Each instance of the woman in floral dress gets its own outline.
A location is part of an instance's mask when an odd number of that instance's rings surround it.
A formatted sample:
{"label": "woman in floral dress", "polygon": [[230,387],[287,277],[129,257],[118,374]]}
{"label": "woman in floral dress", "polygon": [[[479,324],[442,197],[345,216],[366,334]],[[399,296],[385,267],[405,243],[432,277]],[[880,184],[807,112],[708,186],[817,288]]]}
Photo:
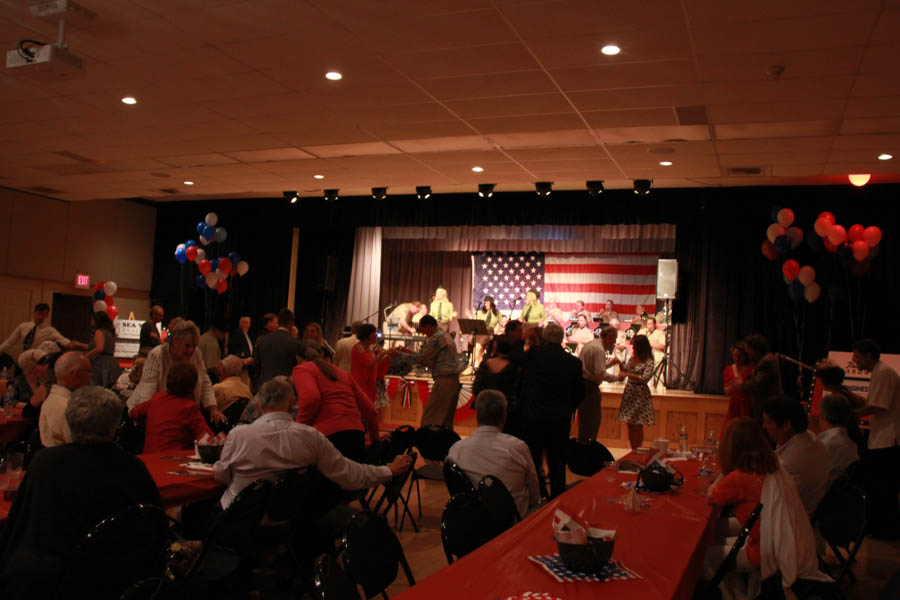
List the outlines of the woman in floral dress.
{"label": "woman in floral dress", "polygon": [[652,376],[654,365],[652,351],[648,338],[643,335],[638,335],[633,340],[633,354],[626,367],[620,372],[628,378],[622,397],[619,414],[619,419],[626,422],[628,429],[628,435],[632,450],[637,450],[643,442],[643,426],[653,426],[655,422],[652,401],[652,397],[648,384]]}

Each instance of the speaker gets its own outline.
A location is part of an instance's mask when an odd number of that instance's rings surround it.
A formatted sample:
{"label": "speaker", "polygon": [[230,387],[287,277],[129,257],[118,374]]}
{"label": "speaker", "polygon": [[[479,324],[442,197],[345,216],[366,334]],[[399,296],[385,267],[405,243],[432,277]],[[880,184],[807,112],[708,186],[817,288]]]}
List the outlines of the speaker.
{"label": "speaker", "polygon": [[675,259],[658,259],[657,284],[657,298],[667,298],[672,299],[676,298],[677,291],[678,269],[678,261]]}

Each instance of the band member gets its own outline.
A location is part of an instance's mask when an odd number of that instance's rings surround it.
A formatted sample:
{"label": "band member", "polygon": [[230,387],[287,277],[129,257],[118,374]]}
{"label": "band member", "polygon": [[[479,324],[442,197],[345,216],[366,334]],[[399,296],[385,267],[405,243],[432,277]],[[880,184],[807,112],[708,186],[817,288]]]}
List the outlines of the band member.
{"label": "band member", "polygon": [[439,328],[445,331],[449,331],[450,327],[450,322],[457,316],[453,304],[449,301],[447,291],[443,286],[439,286],[436,290],[434,295],[434,299],[431,303],[429,314],[434,317],[438,324]]}
{"label": "band member", "polygon": [[591,321],[591,313],[586,309],[585,304],[583,300],[577,300],[575,309],[572,312],[569,319],[577,322],[579,315],[584,315],[587,322],[590,323]]}
{"label": "band member", "polygon": [[642,305],[638,304],[635,308],[635,313],[631,323],[639,325],[643,328],[647,319],[649,315]]}
{"label": "band member", "polygon": [[610,299],[606,302],[605,307],[598,315],[604,322],[610,323],[614,319],[618,319],[619,316],[615,309],[614,302]]}
{"label": "band member", "polygon": [[562,327],[565,328],[568,324],[562,311],[558,306],[554,297],[551,296],[546,298],[547,302],[545,306],[545,311],[548,321],[554,321]]}
{"label": "band member", "polygon": [[538,300],[539,299],[538,292],[533,289],[529,289],[526,294],[526,303],[522,309],[520,319],[526,326],[530,325],[535,326],[546,320],[546,315],[544,307]]}
{"label": "band member", "polygon": [[579,357],[583,346],[594,340],[594,334],[589,326],[585,315],[583,313],[578,316],[576,325],[572,328],[571,332],[565,340],[569,343],[573,343],[577,344],[574,354]]}
{"label": "band member", "polygon": [[638,335],[646,335],[650,344],[654,360],[654,365],[658,365],[665,355],[666,343],[666,337],[664,331],[656,327],[656,320],[652,317],[648,317],[646,321],[645,327],[638,332]]}
{"label": "band member", "polygon": [[476,313],[475,318],[484,322],[489,335],[479,335],[475,337],[475,343],[473,363],[474,368],[478,367],[483,357],[485,347],[488,345],[492,334],[500,323],[501,319],[501,315],[495,304],[493,297],[487,295],[483,301],[482,307]]}
{"label": "band member", "polygon": [[[385,335],[416,335],[416,330],[413,324],[413,318],[420,310],[422,303],[418,301],[411,301],[402,303],[395,307],[388,315],[383,325],[383,331]],[[403,345],[403,341],[393,340],[388,344],[388,348],[396,346]]]}

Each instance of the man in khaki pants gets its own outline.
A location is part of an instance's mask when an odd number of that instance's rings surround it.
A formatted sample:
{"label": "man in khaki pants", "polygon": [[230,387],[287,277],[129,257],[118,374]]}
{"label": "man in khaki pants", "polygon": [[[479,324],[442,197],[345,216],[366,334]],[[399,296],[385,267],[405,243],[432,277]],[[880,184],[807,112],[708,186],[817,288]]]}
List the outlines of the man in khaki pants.
{"label": "man in khaki pants", "polygon": [[607,369],[619,362],[618,358],[606,359],[606,352],[614,348],[618,332],[612,326],[606,326],[601,331],[601,337],[590,342],[583,347],[580,356],[583,366],[582,371],[585,387],[585,394],[584,399],[578,407],[578,441],[583,443],[595,440],[601,423],[601,395],[599,387],[603,381],[614,382],[622,381],[625,377],[608,373]]}
{"label": "man in khaki pants", "polygon": [[427,401],[422,419],[421,426],[434,425],[442,425],[452,429],[460,388],[457,363],[457,352],[448,334],[438,327],[436,319],[429,314],[420,319],[420,330],[428,337],[420,353],[410,355],[411,362],[425,364],[430,367],[434,384]]}

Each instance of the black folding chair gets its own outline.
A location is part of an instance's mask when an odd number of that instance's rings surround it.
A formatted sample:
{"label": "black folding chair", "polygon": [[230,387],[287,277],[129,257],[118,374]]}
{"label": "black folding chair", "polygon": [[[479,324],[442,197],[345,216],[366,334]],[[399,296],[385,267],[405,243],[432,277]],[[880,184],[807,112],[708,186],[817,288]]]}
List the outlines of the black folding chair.
{"label": "black folding chair", "polygon": [[719,585],[727,574],[735,568],[738,553],[745,544],[748,537],[754,525],[760,516],[763,506],[762,504],[758,504],[742,527],[738,536],[734,544],[713,577],[699,594],[695,594],[695,598],[701,598],[705,600],[715,600],[721,598],[721,593],[719,589]]}
{"label": "black folding chair", "polygon": [[227,407],[223,412],[229,424],[235,424],[239,423],[241,416],[251,398],[239,398]]}
{"label": "black folding chair", "polygon": [[361,600],[357,586],[341,567],[334,556],[326,553],[321,555],[315,560],[314,569],[314,580],[316,593],[320,600]]}
{"label": "black folding chair", "polygon": [[[868,522],[868,501],[863,491],[851,483],[849,478],[841,477],[833,483],[820,503],[813,518],[813,522],[818,525],[819,531],[836,557],[841,568],[836,577],[828,568],[820,556],[820,564],[835,580],[838,585],[847,574],[855,584],[856,579],[852,571],[851,566],[864,538]],[[840,550],[847,552],[846,557]]]}
{"label": "black folding chair", "polygon": [[428,461],[432,461],[413,471],[406,497],[407,505],[410,499],[412,488],[415,483],[417,493],[419,518],[422,518],[419,480],[443,481],[444,477],[441,464],[447,457],[451,446],[462,438],[450,428],[437,425],[428,425],[417,430],[415,434],[415,446],[419,451],[422,457]]}
{"label": "black folding chair", "polygon": [[168,519],[161,507],[140,504],[127,508],[101,521],[78,543],[65,561],[65,567],[58,584],[57,597],[119,598],[130,586],[144,579],[162,575],[168,532]]}
{"label": "black folding chair", "polygon": [[413,575],[398,539],[383,517],[370,511],[363,511],[353,516],[348,523],[342,543],[342,556],[345,570],[352,580],[362,587],[366,600],[380,594],[387,599],[386,589],[396,580],[399,565],[403,570],[410,586],[416,585]]}
{"label": "black folding chair", "polygon": [[609,464],[615,462],[614,457],[604,445],[594,440],[587,443],[580,443],[576,438],[572,438],[567,441],[566,452],[566,460],[568,469],[573,473],[585,477],[591,477]]}
{"label": "black folding chair", "polygon": [[[372,443],[367,449],[364,461],[366,464],[385,465],[392,461],[395,457],[412,449],[414,443],[415,429],[411,426],[406,425],[395,428],[391,433],[389,441]],[[364,509],[369,509],[377,493],[378,486],[374,486],[366,497],[360,498],[360,503]]]}
{"label": "black folding chair", "polygon": [[450,496],[460,493],[468,493],[474,495],[476,494],[476,490],[470,479],[460,467],[456,463],[446,459],[443,464],[443,476],[449,492]]}
{"label": "black folding chair", "polygon": [[146,428],[143,423],[139,424],[134,422],[131,418],[126,416],[117,428],[115,438],[116,442],[123,448],[129,452],[135,454],[140,454],[143,452]]}
{"label": "black folding chair", "polygon": [[494,524],[490,513],[484,502],[474,495],[464,493],[455,495],[448,501],[443,510],[441,520],[441,538],[442,544],[448,564],[476,549],[494,537]]}
{"label": "black folding chair", "polygon": [[[419,532],[417,524],[409,508],[407,499],[403,497],[403,488],[407,481],[413,473],[413,466],[417,459],[417,453],[410,453],[411,458],[410,469],[401,475],[394,476],[391,480],[384,484],[384,491],[372,511],[386,518],[391,508],[394,508],[394,521],[398,531],[402,531],[403,524],[407,515],[409,516],[415,532]],[[402,516],[399,516],[399,512],[398,501],[402,506]],[[385,505],[382,511],[382,505]]]}
{"label": "black folding chair", "polygon": [[502,481],[493,475],[485,475],[478,484],[478,497],[483,501],[491,516],[496,534],[502,533],[522,519],[517,506],[511,494]]}

